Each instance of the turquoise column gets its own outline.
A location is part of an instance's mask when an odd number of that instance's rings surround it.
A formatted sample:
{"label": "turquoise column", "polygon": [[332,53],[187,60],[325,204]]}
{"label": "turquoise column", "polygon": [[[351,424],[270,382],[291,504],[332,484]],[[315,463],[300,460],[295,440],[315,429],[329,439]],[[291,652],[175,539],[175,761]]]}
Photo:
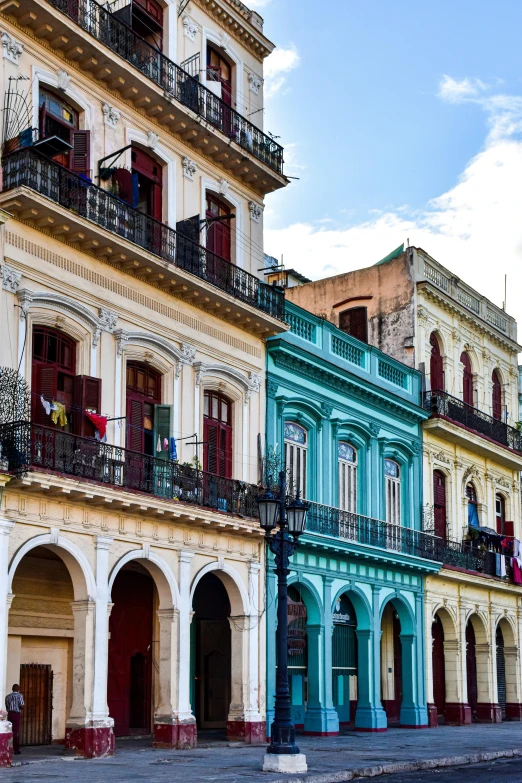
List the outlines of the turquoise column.
{"label": "turquoise column", "polygon": [[370,442],[368,464],[369,469],[368,484],[370,488],[369,495],[367,499],[366,514],[371,517],[377,519],[385,519],[381,515],[382,474],[382,469],[380,455],[380,445],[377,438],[372,438]]}
{"label": "turquoise column", "polygon": [[361,629],[356,631],[358,642],[358,701],[355,719],[355,728],[364,731],[380,732],[387,730],[387,717],[381,702],[381,662],[380,645],[381,633],[379,611],[379,588],[372,586],[372,612],[370,629]]}
{"label": "turquoise column", "polygon": [[273,555],[268,555],[267,562],[266,591],[267,591],[266,600],[267,609],[266,616],[267,627],[266,642],[267,646],[266,675],[266,699],[267,709],[266,724],[267,736],[270,736],[271,725],[274,718],[274,712],[276,685],[275,681],[276,677],[276,639],[277,617],[277,583],[276,576],[273,570]]}
{"label": "turquoise column", "polygon": [[425,692],[423,672],[423,666],[424,658],[422,654],[423,642],[422,596],[416,596],[416,607],[415,632],[408,634],[400,634],[402,649],[402,679],[403,695],[400,716],[400,725],[415,727],[428,727],[428,717],[425,699]]}

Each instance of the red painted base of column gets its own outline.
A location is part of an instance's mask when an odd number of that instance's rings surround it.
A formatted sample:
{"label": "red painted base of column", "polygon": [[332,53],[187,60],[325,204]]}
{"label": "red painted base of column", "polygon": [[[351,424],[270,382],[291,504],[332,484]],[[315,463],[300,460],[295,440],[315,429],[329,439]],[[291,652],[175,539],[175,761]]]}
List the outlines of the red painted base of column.
{"label": "red painted base of column", "polygon": [[506,721],[522,721],[522,704],[516,703],[506,703],[505,708]]}
{"label": "red painted base of column", "polygon": [[11,731],[2,731],[0,734],[0,768],[4,768],[11,767],[13,754],[13,736]]}
{"label": "red painted base of column", "polygon": [[500,723],[502,720],[501,708],[498,704],[490,703],[477,703],[476,712],[476,716],[477,722],[486,723]]}
{"label": "red painted base of column", "polygon": [[266,723],[264,722],[227,721],[227,739],[234,741],[240,741],[249,744],[265,744],[266,740]]}
{"label": "red painted base of column", "polygon": [[154,726],[154,738],[153,747],[176,749],[189,749],[197,746],[197,728],[195,723],[183,723],[179,724],[175,723],[170,724],[164,723],[156,723]]}
{"label": "red painted base of column", "polygon": [[66,750],[73,752],[77,755],[81,755],[87,758],[99,758],[113,755],[115,740],[112,727],[83,727],[77,728],[67,727],[64,745]]}
{"label": "red painted base of column", "polygon": [[430,728],[438,727],[438,710],[435,704],[427,704],[428,718],[428,724]]}
{"label": "red painted base of column", "polygon": [[471,709],[468,704],[458,703],[451,703],[447,702],[445,706],[444,716],[446,725],[471,725],[472,719]]}

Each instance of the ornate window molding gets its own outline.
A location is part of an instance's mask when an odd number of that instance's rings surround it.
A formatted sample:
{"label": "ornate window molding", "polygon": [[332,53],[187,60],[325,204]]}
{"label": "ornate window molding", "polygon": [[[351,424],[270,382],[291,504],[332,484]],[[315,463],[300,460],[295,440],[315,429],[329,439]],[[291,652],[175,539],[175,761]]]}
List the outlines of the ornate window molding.
{"label": "ornate window molding", "polygon": [[223,377],[236,383],[241,387],[244,393],[244,401],[246,405],[253,393],[259,393],[261,385],[261,376],[251,371],[248,376],[236,369],[226,365],[216,364],[209,364],[202,362],[197,362],[193,364],[196,375],[195,381],[197,386],[200,386],[204,378],[208,376],[212,376]]}
{"label": "ornate window molding", "polygon": [[176,348],[172,342],[159,336],[145,332],[131,332],[121,329],[114,332],[117,343],[117,355],[121,356],[126,345],[131,344],[152,348],[166,356],[174,363],[175,369],[175,377],[178,378],[183,364],[193,365],[195,356],[196,348],[187,343],[182,343],[180,349]]}

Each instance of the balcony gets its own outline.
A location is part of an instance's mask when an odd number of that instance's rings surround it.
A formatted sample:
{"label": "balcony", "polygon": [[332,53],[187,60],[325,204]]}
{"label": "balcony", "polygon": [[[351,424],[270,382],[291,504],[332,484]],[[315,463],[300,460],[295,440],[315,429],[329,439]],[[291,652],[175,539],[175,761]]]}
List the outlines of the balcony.
{"label": "balcony", "polygon": [[[400,554],[438,562],[442,565],[480,573],[486,576],[496,576],[495,552],[480,549],[476,541],[445,541],[441,538],[421,531],[414,530],[314,502],[310,502],[306,533],[317,533],[339,539],[377,548],[393,555]],[[512,581],[512,568],[508,565],[506,570],[508,581]]]}
{"label": "balcony", "polygon": [[[446,427],[443,436],[479,451],[485,455],[491,455],[491,447],[486,441],[498,444],[514,452],[522,452],[522,433],[518,430],[446,393],[441,391],[432,391],[424,393],[423,408],[430,412],[432,418],[424,425],[433,430],[444,426],[444,421],[451,421],[465,430],[448,432]],[[521,460],[519,455],[505,456],[509,465],[521,470]],[[469,430],[482,436],[482,444],[478,446],[470,443]]]}
{"label": "balcony", "polygon": [[123,22],[93,0],[2,0],[0,9],[38,37],[47,40],[51,47],[70,60],[76,61],[82,71],[87,71],[161,124],[263,195],[288,184],[283,174],[283,148],[268,135],[264,133],[189,74],[134,32]]}
{"label": "balcony", "polygon": [[144,494],[174,503],[188,504],[243,517],[258,518],[256,498],[258,487],[244,482],[218,477],[172,461],[161,459],[47,427],[25,422],[15,422],[0,426],[0,465],[10,473],[19,476],[35,470],[74,478],[79,481],[108,486],[114,489]]}
{"label": "balcony", "polygon": [[0,196],[0,204],[21,219],[58,236],[63,236],[83,250],[87,250],[100,257],[106,257],[121,268],[178,296],[211,311],[251,332],[265,336],[281,330],[284,317],[284,294],[165,225],[131,207],[117,197],[46,158],[29,146],[5,157],[3,161],[3,190]]}

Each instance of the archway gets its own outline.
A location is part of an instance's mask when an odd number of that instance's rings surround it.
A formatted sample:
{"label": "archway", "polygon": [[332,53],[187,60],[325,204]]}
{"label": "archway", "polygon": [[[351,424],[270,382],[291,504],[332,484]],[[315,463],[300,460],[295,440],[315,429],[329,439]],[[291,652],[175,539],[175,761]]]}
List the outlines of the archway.
{"label": "archway", "polygon": [[332,652],[332,691],[333,703],[338,715],[340,724],[348,724],[355,718],[357,699],[358,656],[357,645],[357,619],[355,609],[347,594],[343,594],[338,598],[334,607],[333,617]]}
{"label": "archway", "polygon": [[402,644],[400,636],[402,628],[399,615],[393,603],[389,602],[384,609],[381,621],[381,681],[382,703],[387,716],[388,724],[398,723],[400,719],[400,713],[402,704],[403,688]]}
{"label": "archway", "polygon": [[479,722],[495,722],[500,720],[500,708],[492,702],[496,698],[491,685],[491,646],[489,642],[484,622],[476,612],[469,617],[466,629],[466,659],[468,694],[468,702],[471,710],[472,720]]}
{"label": "archway", "polygon": [[153,706],[153,672],[157,666],[158,654],[158,635],[155,617],[159,601],[153,578],[145,567],[135,560],[124,565],[117,573],[112,586],[112,608],[109,621],[108,694],[109,715],[114,719],[114,732],[116,736],[148,735],[152,733]]}
{"label": "archway", "polygon": [[445,638],[443,625],[440,616],[436,614],[432,624],[432,656],[433,678],[433,697],[436,710],[438,723],[443,722],[445,717],[446,701],[446,675],[444,645]]}
{"label": "archway", "polygon": [[306,603],[303,598],[300,586],[295,584],[288,587],[288,673],[292,718],[294,725],[299,728],[304,728],[305,715],[308,692],[308,642],[307,625],[308,615]]}
{"label": "archway", "polygon": [[460,656],[460,644],[458,639],[454,618],[446,608],[440,607],[435,614],[432,623],[432,666],[433,704],[437,718],[437,724],[442,722],[448,725],[462,725],[470,723],[470,715],[469,706],[462,701],[462,691],[459,674]]}
{"label": "archway", "polygon": [[467,681],[468,703],[471,710],[472,720],[476,721],[477,715],[478,686],[477,677],[476,648],[476,642],[474,628],[472,623],[468,622],[466,629],[466,663]]}
{"label": "archway", "polygon": [[[507,617],[503,617],[498,622],[496,635],[497,653],[497,679],[498,701],[502,711],[502,720],[517,721],[522,720],[522,704],[521,693],[522,685],[518,676],[519,668],[520,654],[513,628]],[[503,700],[504,692],[505,690],[505,700]],[[502,675],[502,664],[504,670]]]}
{"label": "archway", "polygon": [[84,720],[89,698],[87,687],[90,673],[87,669],[86,651],[90,651],[92,643],[91,626],[87,619],[92,612],[93,602],[89,599],[91,584],[83,574],[82,566],[70,552],[55,544],[49,544],[51,536],[42,536],[29,542],[21,548],[13,560],[10,570],[11,589],[13,596],[9,614],[7,685],[9,690],[14,683],[20,683],[26,706],[22,714],[21,741],[23,745],[49,745],[53,743],[67,743],[69,721],[80,723]]}
{"label": "archway", "polygon": [[193,600],[192,643],[191,647],[194,651],[192,663],[192,698],[198,729],[211,729],[224,731],[227,727],[231,699],[232,683],[232,644],[230,619],[231,607],[226,587],[218,576],[211,572],[204,575],[195,588]]}
{"label": "archway", "polygon": [[496,658],[497,690],[497,702],[500,708],[502,720],[506,720],[506,672],[504,646],[504,637],[499,623],[496,629]]}

